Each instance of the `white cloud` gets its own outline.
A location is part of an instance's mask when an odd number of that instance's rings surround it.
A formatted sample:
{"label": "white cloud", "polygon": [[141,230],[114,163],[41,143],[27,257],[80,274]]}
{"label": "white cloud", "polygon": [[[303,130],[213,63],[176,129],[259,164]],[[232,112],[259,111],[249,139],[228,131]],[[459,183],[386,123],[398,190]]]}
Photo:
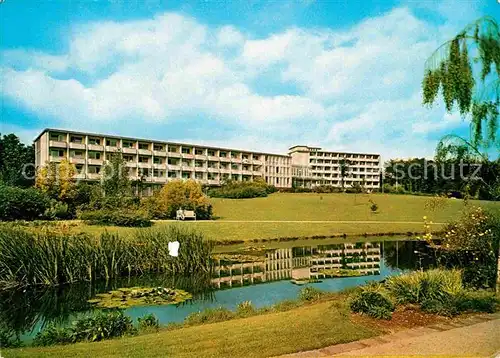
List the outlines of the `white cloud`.
{"label": "white cloud", "polygon": [[[307,140],[312,145],[358,151],[362,150],[427,155],[434,150],[435,142],[428,134],[440,130],[451,130],[464,126],[456,117],[444,115],[442,108],[428,110],[421,107],[420,86],[424,61],[449,34],[460,29],[446,23],[446,28],[419,18],[407,7],[401,7],[376,17],[367,19],[346,30],[291,28],[257,40],[231,25],[213,29],[191,18],[173,13],[162,14],[151,19],[122,22],[98,22],[76,27],[68,37],[68,52],[56,55],[28,49],[2,52],[1,71],[3,79],[1,94],[31,111],[55,118],[67,127],[87,120],[89,128],[106,123],[132,126],[145,121],[167,123],[184,118],[203,117],[215,125],[230,125],[237,129],[231,141],[258,145],[268,148],[283,148]],[[283,90],[272,94],[264,94],[256,90],[255,81],[266,81],[266,76],[271,76],[270,82],[282,84]],[[439,13],[448,12],[445,2]]]}
{"label": "white cloud", "polygon": [[217,42],[219,46],[228,47],[234,46],[238,46],[242,45],[245,39],[244,35],[238,30],[232,26],[224,26],[218,30],[217,35]]}

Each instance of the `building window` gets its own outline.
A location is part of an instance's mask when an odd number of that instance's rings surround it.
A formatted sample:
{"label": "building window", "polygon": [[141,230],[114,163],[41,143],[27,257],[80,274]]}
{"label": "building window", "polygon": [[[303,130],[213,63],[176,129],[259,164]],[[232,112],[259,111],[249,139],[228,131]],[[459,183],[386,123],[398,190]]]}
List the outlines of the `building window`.
{"label": "building window", "polygon": [[89,138],[88,141],[89,144],[92,145],[100,145],[101,142],[99,138]]}
{"label": "building window", "polygon": [[93,159],[100,160],[101,158],[101,153],[97,152],[95,152],[89,151],[88,153],[88,157],[89,159]]}
{"label": "building window", "polygon": [[221,157],[225,157],[228,155],[226,154],[228,153],[224,152],[221,151],[219,155]]}
{"label": "building window", "polygon": [[156,164],[161,164],[163,163],[162,158],[156,157],[153,158],[153,163]]}
{"label": "building window", "polygon": [[149,163],[149,157],[141,156],[139,156],[139,162],[142,163]]}
{"label": "building window", "polygon": [[57,141],[65,141],[65,135],[58,133],[50,133],[50,140]]}
{"label": "building window", "polygon": [[88,168],[88,172],[92,174],[99,174],[100,172],[101,167],[97,166],[89,166]]}
{"label": "building window", "polygon": [[279,167],[276,167],[276,173],[279,173]]}
{"label": "building window", "polygon": [[79,136],[71,136],[70,138],[70,142],[75,143],[81,143],[79,144],[83,143],[83,137]]}
{"label": "building window", "polygon": [[177,147],[169,146],[168,149],[169,152],[172,153],[176,153],[178,152],[178,148]]}
{"label": "building window", "polygon": [[191,152],[190,148],[187,148],[183,147],[182,149],[182,153],[185,154],[191,154]]}
{"label": "building window", "polygon": [[54,157],[63,157],[64,155],[64,150],[51,150],[50,153],[51,156]]}
{"label": "building window", "polygon": [[208,150],[208,155],[211,156],[216,156],[215,151],[213,150]]}
{"label": "building window", "polygon": [[163,151],[164,149],[164,147],[162,145],[154,144],[154,150],[157,151]]}
{"label": "building window", "polygon": [[195,149],[195,154],[198,155],[203,155],[204,153],[205,152],[201,149]]}
{"label": "building window", "polygon": [[123,146],[125,148],[133,148],[134,146],[133,142],[127,141],[123,141],[122,147]]}
{"label": "building window", "polygon": [[108,146],[115,147],[117,146],[117,140],[115,139],[107,139],[106,141],[106,145]]}
{"label": "building window", "polygon": [[149,150],[149,144],[143,143],[139,143],[139,149],[145,150]]}

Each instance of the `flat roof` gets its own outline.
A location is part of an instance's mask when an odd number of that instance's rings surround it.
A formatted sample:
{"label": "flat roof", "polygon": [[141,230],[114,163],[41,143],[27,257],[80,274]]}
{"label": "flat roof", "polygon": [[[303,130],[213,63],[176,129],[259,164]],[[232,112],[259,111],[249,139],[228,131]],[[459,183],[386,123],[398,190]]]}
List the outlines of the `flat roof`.
{"label": "flat roof", "polygon": [[289,148],[289,152],[296,148],[300,147],[304,147],[308,149],[310,151],[326,153],[350,154],[355,154],[360,155],[358,154],[369,155],[375,155],[380,156],[380,154],[379,153],[361,152],[341,151],[337,151],[325,150],[320,147],[315,147],[304,145],[296,145]]}
{"label": "flat roof", "polygon": [[35,143],[44,133],[49,132],[60,132],[72,134],[82,135],[86,135],[102,137],[121,139],[140,141],[161,143],[163,144],[184,145],[188,146],[201,147],[211,149],[245,152],[256,154],[260,154],[276,156],[289,158],[290,155],[256,151],[231,148],[218,147],[206,145],[176,142],[167,141],[165,140],[149,139],[123,136],[107,134],[89,132],[85,132],[70,130],[54,128],[45,128],[34,140]]}

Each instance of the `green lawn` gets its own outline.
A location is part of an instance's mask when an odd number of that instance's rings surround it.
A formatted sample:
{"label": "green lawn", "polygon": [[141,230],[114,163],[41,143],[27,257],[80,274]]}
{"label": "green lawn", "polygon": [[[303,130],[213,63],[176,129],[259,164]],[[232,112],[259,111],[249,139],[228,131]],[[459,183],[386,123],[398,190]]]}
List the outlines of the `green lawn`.
{"label": "green lawn", "polygon": [[14,357],[165,357],[226,357],[230,358],[241,357],[266,357],[306,350],[367,338],[379,334],[372,328],[368,328],[351,322],[346,305],[333,306],[331,302],[322,302],[279,313],[272,313],[240,319],[173,330],[162,330],[158,333],[95,343],[84,343],[46,348],[31,348],[2,351],[3,356],[7,358]]}
{"label": "green lawn", "polygon": [[[443,222],[454,218],[463,207],[463,200],[448,199],[444,208],[433,213],[425,209],[425,204],[430,198],[423,196],[376,194],[322,194],[302,193],[298,194],[286,193],[275,193],[265,198],[245,199],[223,199],[215,198],[211,199],[214,209],[214,214],[224,220],[316,220],[349,221],[355,220],[364,221],[422,221],[422,217],[426,215],[436,222]],[[500,209],[500,202],[476,201],[470,201],[470,205],[480,205],[486,207]],[[370,211],[369,198],[379,205],[379,212],[375,214]]]}
{"label": "green lawn", "polygon": [[[165,221],[156,222],[155,226],[177,225],[193,228],[205,234],[207,238],[222,242],[241,241],[290,237],[333,236],[342,234],[353,235],[423,232],[423,216],[426,216],[435,223],[442,223],[456,218],[463,207],[463,201],[455,199],[447,199],[444,208],[434,211],[425,208],[425,204],[430,197],[404,195],[364,194],[343,194],[275,193],[265,198],[243,199],[211,199],[214,209],[214,215],[219,218],[214,221],[179,222]],[[112,232],[129,233],[135,228],[91,226],[69,222],[71,230],[97,233],[107,230]],[[500,202],[470,201],[471,205],[479,205],[500,210]],[[379,205],[377,214],[370,211],[369,198]],[[432,224],[432,230],[439,230],[442,225]],[[357,221],[346,223],[336,221]]]}

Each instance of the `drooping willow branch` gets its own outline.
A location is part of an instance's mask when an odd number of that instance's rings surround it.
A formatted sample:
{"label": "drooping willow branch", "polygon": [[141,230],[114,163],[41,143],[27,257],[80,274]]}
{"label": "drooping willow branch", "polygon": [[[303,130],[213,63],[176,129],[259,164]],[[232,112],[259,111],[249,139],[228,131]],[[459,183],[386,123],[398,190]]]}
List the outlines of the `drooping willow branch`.
{"label": "drooping willow branch", "polygon": [[497,144],[500,104],[500,35],[499,26],[492,17],[483,17],[465,28],[456,36],[439,47],[425,63],[425,73],[422,84],[423,90],[423,104],[429,106],[435,103],[439,92],[441,92],[447,112],[452,112],[456,105],[462,117],[471,116],[471,138],[470,143],[476,148],[480,147],[489,148]]}

